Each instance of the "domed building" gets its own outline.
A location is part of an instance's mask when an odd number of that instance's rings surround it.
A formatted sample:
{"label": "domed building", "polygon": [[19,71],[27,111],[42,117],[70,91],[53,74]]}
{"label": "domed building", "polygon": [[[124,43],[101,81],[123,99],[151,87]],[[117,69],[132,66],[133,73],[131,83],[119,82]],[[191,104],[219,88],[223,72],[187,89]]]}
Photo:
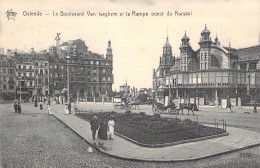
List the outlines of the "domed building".
{"label": "domed building", "polygon": [[[198,43],[200,48],[196,50],[192,48],[189,42],[190,39],[185,31],[183,38],[181,39],[180,50],[180,56],[176,58],[172,56],[172,49],[167,38],[166,42],[163,48],[163,56],[160,60],[160,64],[157,70],[154,70],[153,79],[153,83],[156,102],[166,105],[171,101],[175,101],[175,103],[195,103],[199,105],[211,105],[217,107],[221,106],[225,108],[227,101],[231,101],[233,106],[240,106],[248,101],[246,98],[254,93],[258,93],[257,89],[260,85],[259,76],[260,78],[260,56],[258,51],[258,54],[253,61],[251,58],[244,61],[240,58],[245,58],[246,53],[256,49],[249,49],[244,52],[244,48],[238,50],[233,48],[229,45],[228,47],[221,46],[217,36],[213,42],[211,39],[210,33],[205,24],[205,27],[202,31],[200,40]],[[250,71],[255,71],[251,73],[248,79],[249,67],[251,67]],[[260,50],[260,44],[257,49]]]}

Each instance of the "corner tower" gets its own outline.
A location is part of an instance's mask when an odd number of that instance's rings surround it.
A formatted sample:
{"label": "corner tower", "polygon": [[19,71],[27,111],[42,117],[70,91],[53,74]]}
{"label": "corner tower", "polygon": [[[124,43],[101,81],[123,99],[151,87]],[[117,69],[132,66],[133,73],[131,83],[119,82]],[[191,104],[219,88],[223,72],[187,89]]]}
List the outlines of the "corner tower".
{"label": "corner tower", "polygon": [[159,63],[160,72],[161,76],[163,76],[168,73],[170,72],[170,68],[173,66],[174,62],[173,56],[172,53],[172,48],[169,42],[168,36],[167,35],[166,41],[163,47],[163,54],[161,58],[160,56],[160,65]]}
{"label": "corner tower", "polygon": [[186,37],[186,32],[185,30],[185,34],[184,37],[180,40],[182,41],[180,47],[179,46],[180,52],[180,70],[183,71],[188,71],[188,64],[191,57],[190,53],[189,55],[190,51],[190,46],[189,41],[190,39],[187,35]]}
{"label": "corner tower", "polygon": [[112,60],[113,58],[112,50],[111,46],[111,42],[109,39],[108,44],[106,56],[107,59]]}
{"label": "corner tower", "polygon": [[205,26],[205,29],[201,32],[201,36],[199,44],[200,46],[199,59],[200,57],[200,69],[210,69],[211,65],[211,55],[210,53],[212,41],[211,42],[210,32],[207,28],[206,24]]}

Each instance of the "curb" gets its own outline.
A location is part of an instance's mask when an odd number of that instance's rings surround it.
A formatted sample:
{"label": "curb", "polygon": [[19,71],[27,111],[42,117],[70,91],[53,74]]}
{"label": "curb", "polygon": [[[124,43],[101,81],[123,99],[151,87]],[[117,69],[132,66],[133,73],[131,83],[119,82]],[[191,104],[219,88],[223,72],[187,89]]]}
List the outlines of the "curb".
{"label": "curb", "polygon": [[[190,159],[188,158],[184,159],[170,160],[161,160],[151,159],[133,158],[126,157],[110,154],[106,152],[102,151],[96,146],[86,140],[85,142],[88,144],[98,152],[107,156],[113,157],[114,158],[121,159],[129,161],[144,162],[148,162],[165,163],[181,162],[190,161],[194,161],[201,160],[217,156],[234,152],[241,150],[243,150],[254,147],[260,146],[260,143],[256,144],[254,144],[240,148],[235,149],[228,151],[222,152],[207,156],[195,158]],[[56,119],[65,125],[77,135],[83,139],[86,139],[83,137],[74,130],[71,128],[65,123],[57,117],[54,115],[53,115]]]}

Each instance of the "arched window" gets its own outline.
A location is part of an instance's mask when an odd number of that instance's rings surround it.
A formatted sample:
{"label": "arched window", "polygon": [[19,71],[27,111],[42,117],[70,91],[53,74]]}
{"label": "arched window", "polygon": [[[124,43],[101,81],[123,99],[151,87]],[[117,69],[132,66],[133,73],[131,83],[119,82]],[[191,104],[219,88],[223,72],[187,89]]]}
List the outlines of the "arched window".
{"label": "arched window", "polygon": [[211,55],[211,66],[217,67],[220,68],[220,66],[217,58],[213,55]]}

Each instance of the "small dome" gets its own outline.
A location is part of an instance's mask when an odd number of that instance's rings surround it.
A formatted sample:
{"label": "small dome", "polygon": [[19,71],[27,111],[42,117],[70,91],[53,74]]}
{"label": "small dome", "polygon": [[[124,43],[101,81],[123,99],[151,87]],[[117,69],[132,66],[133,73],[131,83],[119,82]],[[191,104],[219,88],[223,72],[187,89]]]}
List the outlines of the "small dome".
{"label": "small dome", "polygon": [[200,33],[202,34],[206,33],[210,33],[210,32],[207,28],[206,23],[205,25],[205,29]]}
{"label": "small dome", "polygon": [[182,39],[183,40],[190,40],[190,39],[187,35],[186,37],[186,32],[185,30],[185,34]]}
{"label": "small dome", "polygon": [[165,49],[167,46],[167,48],[171,48],[171,45],[169,43],[168,38],[167,36],[166,41],[164,45]]}

